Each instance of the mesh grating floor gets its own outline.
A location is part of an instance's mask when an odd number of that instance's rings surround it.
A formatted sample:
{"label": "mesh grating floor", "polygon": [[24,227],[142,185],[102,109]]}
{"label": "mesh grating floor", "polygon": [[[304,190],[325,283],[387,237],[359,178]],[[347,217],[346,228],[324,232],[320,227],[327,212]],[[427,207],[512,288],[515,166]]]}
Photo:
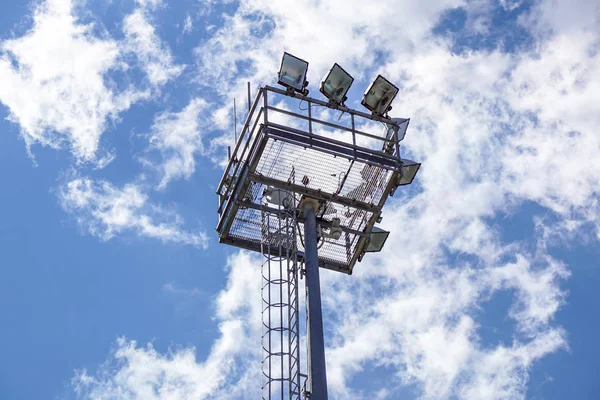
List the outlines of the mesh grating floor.
{"label": "mesh grating floor", "polygon": [[271,178],[286,182],[290,176],[295,176],[295,182],[310,188],[320,190],[327,193],[335,193],[347,198],[375,204],[379,203],[392,173],[387,169],[325,153],[315,149],[276,140],[269,138],[255,172]]}
{"label": "mesh grating floor", "polygon": [[[359,161],[324,153],[316,149],[301,146],[266,137],[266,144],[255,170],[257,174],[278,180],[283,184],[290,182],[330,194],[335,194],[367,203],[378,204],[381,200],[392,173],[385,168],[373,166]],[[240,206],[234,218],[228,234],[232,238],[258,243],[277,239],[271,236],[266,238],[261,229],[261,210]],[[330,221],[334,218],[339,218],[341,225],[356,231],[363,231],[373,216],[372,212],[332,202],[323,202],[317,213],[317,217]],[[321,239],[319,243],[319,258],[323,261],[348,266],[352,259],[360,237],[355,234],[344,232],[338,240],[330,239]],[[260,206],[263,193],[267,186],[251,181],[244,195],[244,201]],[[302,238],[303,224],[299,223],[299,231],[297,248],[300,252],[304,251]],[[296,205],[300,202],[301,196],[296,194]],[[270,233],[277,227],[273,226],[269,228]]]}
{"label": "mesh grating floor", "polygon": [[[228,235],[234,238],[252,242],[258,245],[262,242],[268,242],[274,245],[279,244],[281,239],[277,237],[277,227],[274,217],[270,221],[268,235],[262,227],[261,216],[261,211],[249,208],[243,208],[238,210]],[[319,258],[324,261],[332,262],[336,264],[344,265],[348,265],[354,253],[354,249],[357,243],[358,235],[350,234],[344,232],[339,240],[327,239],[321,239],[319,242]],[[302,223],[298,223],[298,229],[300,233],[297,240],[296,247],[300,252],[304,252],[303,237],[303,231],[304,227]]]}

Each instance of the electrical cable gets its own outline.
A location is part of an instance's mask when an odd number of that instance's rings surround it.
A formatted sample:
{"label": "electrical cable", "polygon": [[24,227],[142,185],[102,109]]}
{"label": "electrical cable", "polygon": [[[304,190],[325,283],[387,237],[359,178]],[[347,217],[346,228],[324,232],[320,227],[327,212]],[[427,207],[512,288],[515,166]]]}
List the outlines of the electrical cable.
{"label": "electrical cable", "polygon": [[322,241],[321,239],[321,244],[317,246],[317,249],[319,249],[325,244],[325,240],[321,237]]}
{"label": "electrical cable", "polygon": [[[303,111],[309,110],[308,109],[309,107],[303,108],[301,106],[302,103],[306,101],[307,100],[301,99],[298,105],[298,108]],[[310,107],[311,107],[325,107],[319,104],[311,104]]]}
{"label": "electrical cable", "polygon": [[301,243],[304,249],[305,248],[307,247],[304,244],[304,243],[300,227],[298,221],[296,221],[297,231],[298,229],[298,234],[300,238]]}

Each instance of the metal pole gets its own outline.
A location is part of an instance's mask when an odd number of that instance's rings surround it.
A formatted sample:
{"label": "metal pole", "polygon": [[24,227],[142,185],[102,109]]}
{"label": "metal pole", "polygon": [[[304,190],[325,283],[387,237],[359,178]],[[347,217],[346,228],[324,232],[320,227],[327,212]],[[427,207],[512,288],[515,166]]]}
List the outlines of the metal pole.
{"label": "metal pole", "polygon": [[247,86],[248,102],[248,113],[250,113],[251,109],[251,91],[250,82],[247,82]]}
{"label": "metal pole", "polygon": [[233,105],[234,123],[234,137],[236,144],[237,142],[237,121],[236,104],[236,100],[234,97]]}
{"label": "metal pole", "polygon": [[307,300],[307,321],[308,369],[309,378],[308,387],[311,400],[327,400],[327,386],[323,328],[318,258],[317,241],[317,229],[315,211],[315,207],[312,203],[307,201],[304,207],[304,215],[305,219],[304,228],[306,282]]}

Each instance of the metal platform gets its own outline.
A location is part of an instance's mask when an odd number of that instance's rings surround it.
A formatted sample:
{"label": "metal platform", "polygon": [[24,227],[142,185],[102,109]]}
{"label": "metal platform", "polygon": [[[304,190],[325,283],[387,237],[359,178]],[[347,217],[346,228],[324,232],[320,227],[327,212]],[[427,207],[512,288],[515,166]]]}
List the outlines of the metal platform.
{"label": "metal platform", "polygon": [[[345,108],[343,122],[325,116],[317,119],[311,114],[319,107],[319,111],[333,108],[331,104],[268,86],[260,89],[250,109],[217,190],[219,197],[219,221],[217,226],[220,242],[260,252],[265,239],[261,211],[279,213],[276,206],[260,202],[267,187],[285,190],[295,200],[289,204],[299,204],[305,196],[321,202],[317,213],[318,225],[326,229],[334,218],[339,218],[342,234],[339,239],[321,239],[318,255],[320,267],[351,274],[355,263],[361,260],[369,241],[371,230],[379,218],[385,202],[401,182],[403,161],[400,157],[400,143],[408,126],[409,119],[392,120]],[[366,132],[380,130],[379,122],[396,128],[394,136]],[[300,234],[296,246],[299,261],[303,260],[304,246]],[[296,208],[297,221],[299,233],[303,231],[303,218],[300,210]],[[301,103],[306,106],[298,112],[289,110],[290,102]],[[420,164],[412,163],[417,169]]]}

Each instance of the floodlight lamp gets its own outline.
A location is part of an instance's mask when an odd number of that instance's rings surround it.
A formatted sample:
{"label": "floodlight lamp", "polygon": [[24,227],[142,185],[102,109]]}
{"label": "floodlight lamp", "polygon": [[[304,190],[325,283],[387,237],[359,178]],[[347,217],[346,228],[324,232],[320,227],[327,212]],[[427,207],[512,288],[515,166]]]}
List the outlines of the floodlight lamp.
{"label": "floodlight lamp", "polygon": [[333,67],[329,71],[321,83],[320,90],[332,103],[341,104],[347,99],[346,94],[353,82],[354,78],[345,71],[339,64],[335,63]]}
{"label": "floodlight lamp", "polygon": [[308,66],[308,62],[294,56],[286,52],[285,52],[282,58],[281,66],[278,75],[278,83],[290,89],[306,95],[309,92],[305,89],[308,84],[306,81],[306,77]]}
{"label": "floodlight lamp", "polygon": [[393,124],[385,123],[386,129],[385,128],[386,135],[386,139],[390,140],[394,140],[401,141],[404,139],[407,130],[408,124],[410,120],[406,118],[391,118]]}
{"label": "floodlight lamp", "polygon": [[422,164],[417,162],[405,159],[402,159],[402,175],[398,182],[398,186],[402,186],[411,184],[419,169]]}
{"label": "floodlight lamp", "polygon": [[378,76],[365,93],[361,102],[362,105],[368,109],[375,115],[383,116],[385,114],[391,109],[391,103],[399,92],[398,88],[381,75]]}
{"label": "floodlight lamp", "polygon": [[388,237],[390,232],[389,232],[377,227],[373,227],[370,236],[370,241],[365,251],[366,252],[380,252],[382,249]]}

